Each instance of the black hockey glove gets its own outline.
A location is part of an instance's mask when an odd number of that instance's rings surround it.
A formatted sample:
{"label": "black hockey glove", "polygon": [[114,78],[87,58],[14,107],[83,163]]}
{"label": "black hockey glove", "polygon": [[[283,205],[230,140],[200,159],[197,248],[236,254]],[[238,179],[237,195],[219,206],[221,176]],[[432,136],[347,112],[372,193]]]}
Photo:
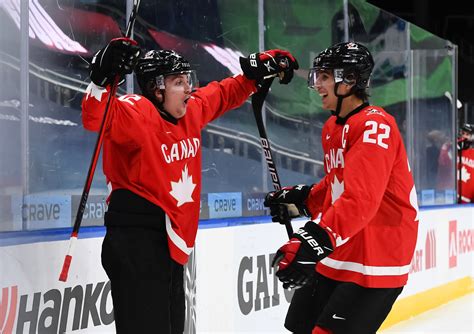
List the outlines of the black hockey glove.
{"label": "black hockey glove", "polygon": [[460,150],[465,150],[470,148],[472,144],[472,142],[471,141],[464,138],[460,138],[462,139],[458,139],[457,144],[457,149]]}
{"label": "black hockey glove", "polygon": [[99,86],[104,87],[112,83],[117,74],[119,77],[119,84],[123,83],[125,74],[129,74],[133,72],[134,67],[137,62],[140,55],[140,49],[137,42],[128,38],[116,38],[111,40],[107,46],[97,52],[94,56],[90,65],[90,77],[92,82]]}
{"label": "black hockey glove", "polygon": [[299,67],[298,63],[294,56],[289,52],[284,50],[274,49],[275,50],[270,50],[259,53],[250,54],[247,58],[243,57],[240,57],[240,64],[244,74],[247,78],[255,80],[259,82],[268,77],[274,75],[278,75],[281,84],[288,84],[292,79],[294,74],[294,70],[298,69]]}
{"label": "black hockey glove", "polygon": [[292,238],[278,250],[272,262],[272,266],[277,268],[276,275],[283,284],[283,288],[298,288],[311,283],[315,275],[315,267],[318,262],[326,257],[333,252],[333,246],[329,236],[326,231],[313,221],[308,221],[305,225],[292,235]]}
{"label": "black hockey glove", "polygon": [[304,216],[310,217],[311,215],[305,204],[305,202],[310,192],[312,186],[302,185],[298,185],[291,187],[285,187],[278,191],[273,191],[268,193],[265,198],[264,205],[265,206],[270,208],[270,213],[273,222],[278,222],[283,223],[297,217]]}

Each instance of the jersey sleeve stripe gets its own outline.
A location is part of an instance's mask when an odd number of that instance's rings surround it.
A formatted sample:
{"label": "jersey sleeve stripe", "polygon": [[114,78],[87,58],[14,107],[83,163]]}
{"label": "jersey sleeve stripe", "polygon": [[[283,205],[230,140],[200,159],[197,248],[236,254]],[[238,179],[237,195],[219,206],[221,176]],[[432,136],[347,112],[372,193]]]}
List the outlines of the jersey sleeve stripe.
{"label": "jersey sleeve stripe", "polygon": [[182,251],[184,253],[189,256],[193,249],[193,247],[187,247],[187,245],[185,241],[173,230],[172,225],[170,219],[168,215],[165,215],[166,225],[166,229],[168,236],[176,247]]}
{"label": "jersey sleeve stripe", "polygon": [[369,266],[354,262],[350,262],[340,261],[329,258],[326,258],[320,261],[320,263],[328,267],[338,270],[346,270],[355,272],[360,273],[364,275],[377,276],[397,276],[404,275],[408,273],[411,265],[399,266]]}

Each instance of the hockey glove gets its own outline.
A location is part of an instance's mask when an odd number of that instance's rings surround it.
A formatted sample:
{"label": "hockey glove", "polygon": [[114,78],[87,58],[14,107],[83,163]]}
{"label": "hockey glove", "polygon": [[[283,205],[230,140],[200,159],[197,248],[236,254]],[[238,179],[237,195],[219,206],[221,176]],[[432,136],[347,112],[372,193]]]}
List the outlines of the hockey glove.
{"label": "hockey glove", "polygon": [[299,68],[298,62],[290,52],[284,50],[274,49],[275,50],[270,50],[259,53],[250,54],[247,58],[243,57],[240,57],[240,64],[244,74],[249,79],[257,80],[259,82],[266,78],[274,75],[278,75],[281,84],[287,84],[292,80],[295,70]]}
{"label": "hockey glove", "polygon": [[298,288],[311,283],[314,278],[316,264],[333,252],[333,246],[329,236],[326,231],[313,221],[308,221],[305,225],[296,232],[289,241],[278,250],[272,262],[273,267],[277,266],[276,275],[283,284],[283,288]]}
{"label": "hockey glove", "polygon": [[264,205],[265,206],[270,208],[270,213],[273,222],[278,222],[283,223],[297,217],[304,216],[310,217],[311,215],[305,204],[305,202],[310,192],[312,186],[302,185],[298,185],[291,187],[285,187],[278,191],[273,191],[268,193],[265,198]]}
{"label": "hockey glove", "polygon": [[464,138],[460,138],[462,139],[458,139],[457,144],[457,149],[460,150],[465,150],[470,148],[472,144],[472,142]]}
{"label": "hockey glove", "polygon": [[136,41],[128,38],[116,38],[111,40],[109,44],[95,54],[90,65],[90,77],[92,82],[99,86],[104,87],[112,83],[116,75],[119,75],[119,84],[123,83],[125,74],[129,74],[133,72],[134,67],[137,62],[140,55],[140,49]]}

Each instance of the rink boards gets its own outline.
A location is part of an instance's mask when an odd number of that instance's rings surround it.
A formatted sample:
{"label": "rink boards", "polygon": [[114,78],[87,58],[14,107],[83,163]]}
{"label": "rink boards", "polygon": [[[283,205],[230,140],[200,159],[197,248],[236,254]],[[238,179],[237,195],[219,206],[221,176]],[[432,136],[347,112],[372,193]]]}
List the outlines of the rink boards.
{"label": "rink boards", "polygon": [[[59,273],[68,245],[69,232],[62,230],[52,230],[39,232],[0,234],[0,286],[2,290],[0,306],[0,333],[53,332],[104,333],[113,332],[113,322],[110,285],[100,263],[101,242],[104,232],[103,228],[83,228],[75,250],[68,281],[64,283],[58,281]],[[199,230],[194,255],[186,271],[188,316],[187,332],[248,332],[252,333],[273,332],[283,332],[282,326],[291,296],[278,282],[270,265],[273,254],[287,238],[285,228],[281,225],[269,223],[268,217],[214,221],[203,221]],[[411,265],[409,282],[384,325],[385,327],[465,294],[473,290],[474,226],[474,206],[452,206],[421,211],[419,234],[416,250]],[[293,224],[295,228],[305,222],[301,221]]]}

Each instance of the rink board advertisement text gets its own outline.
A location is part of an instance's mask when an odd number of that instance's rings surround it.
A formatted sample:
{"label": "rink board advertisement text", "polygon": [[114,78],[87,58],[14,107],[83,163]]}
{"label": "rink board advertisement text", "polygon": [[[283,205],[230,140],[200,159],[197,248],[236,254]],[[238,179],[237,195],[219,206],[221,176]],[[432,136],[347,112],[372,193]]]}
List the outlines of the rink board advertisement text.
{"label": "rink board advertisement text", "polygon": [[[18,231],[24,228],[31,230],[40,230],[50,228],[65,228],[73,226],[81,197],[80,195],[42,194],[33,194],[24,196],[20,195],[0,195],[0,231]],[[254,216],[261,216],[268,213],[268,209],[263,204],[266,193],[260,192],[250,194],[238,192],[221,192],[215,193],[202,194],[200,202],[200,219],[219,219]],[[107,210],[106,195],[89,195],[84,210],[81,226],[103,226],[104,215]]]}
{"label": "rink board advertisement text", "polygon": [[[86,227],[74,251],[68,282],[64,283],[58,281],[59,272],[68,243],[66,232],[62,241],[36,242],[0,243],[0,284],[0,309],[5,311],[0,314],[0,333],[34,333],[43,331],[93,333],[97,331],[112,332],[114,327],[109,281],[100,264],[100,253],[103,231],[89,234]],[[270,264],[275,252],[287,239],[284,227],[275,223],[250,224],[250,218],[241,225],[225,227],[199,229],[197,238],[194,261],[196,272],[195,286],[191,289],[195,303],[196,324],[186,327],[199,332],[281,332],[285,315],[291,298],[291,292],[284,290],[276,278]],[[429,294],[450,291],[444,298],[453,298],[472,290],[474,245],[474,206],[454,207],[421,211],[418,242],[410,268],[409,281],[388,320],[394,323],[403,319],[402,315],[412,305],[419,307],[433,307],[437,305],[422,302],[429,299]],[[71,202],[57,200],[47,202],[42,197],[29,201],[29,206],[36,206],[30,213],[43,219],[48,218],[53,226],[62,209],[70,210]],[[96,204],[90,218],[97,219],[104,209]],[[238,201],[236,194],[230,194],[225,199],[232,209],[233,200]],[[304,220],[293,224],[295,229],[303,224]],[[37,211],[39,207],[47,208],[47,212]],[[60,207],[53,210],[57,203]]]}
{"label": "rink board advertisement text", "polygon": [[114,330],[112,301],[110,291],[110,283],[100,264],[100,256],[101,238],[78,239],[67,283],[63,283],[58,280],[63,258],[68,246],[67,241],[42,242],[12,246],[0,247],[0,280],[2,292],[1,296],[0,309],[6,309],[4,319],[0,319],[0,333],[69,333],[77,331],[98,328]]}
{"label": "rink board advertisement text", "polygon": [[401,321],[408,319],[427,310],[434,308],[451,300],[473,291],[474,283],[473,273],[474,241],[474,206],[458,206],[449,209],[427,210],[420,213],[421,220],[419,226],[417,245],[411,262],[409,280],[401,295],[394,305],[392,311],[384,323],[382,329]]}
{"label": "rink board advertisement text", "polygon": [[[270,265],[273,254],[287,239],[285,232],[280,224],[264,224],[213,229],[199,231],[197,242],[197,328],[201,332],[281,332],[284,320],[291,296],[286,296],[279,282],[274,281],[274,272]],[[409,284],[405,287],[400,299],[406,298],[443,285],[460,281],[465,282],[465,278],[473,279],[474,234],[472,222],[474,221],[474,207],[457,207],[421,211],[418,238],[415,252],[410,268]],[[456,257],[456,266],[449,265],[452,257]],[[465,284],[461,289],[468,289]]]}
{"label": "rink board advertisement text", "polygon": [[405,296],[412,295],[432,287],[439,286],[465,277],[472,274],[473,270],[474,242],[474,212],[472,207],[458,207],[454,209],[429,210],[420,212],[421,220],[419,227],[417,244],[410,268],[409,282],[402,293],[401,298]]}

